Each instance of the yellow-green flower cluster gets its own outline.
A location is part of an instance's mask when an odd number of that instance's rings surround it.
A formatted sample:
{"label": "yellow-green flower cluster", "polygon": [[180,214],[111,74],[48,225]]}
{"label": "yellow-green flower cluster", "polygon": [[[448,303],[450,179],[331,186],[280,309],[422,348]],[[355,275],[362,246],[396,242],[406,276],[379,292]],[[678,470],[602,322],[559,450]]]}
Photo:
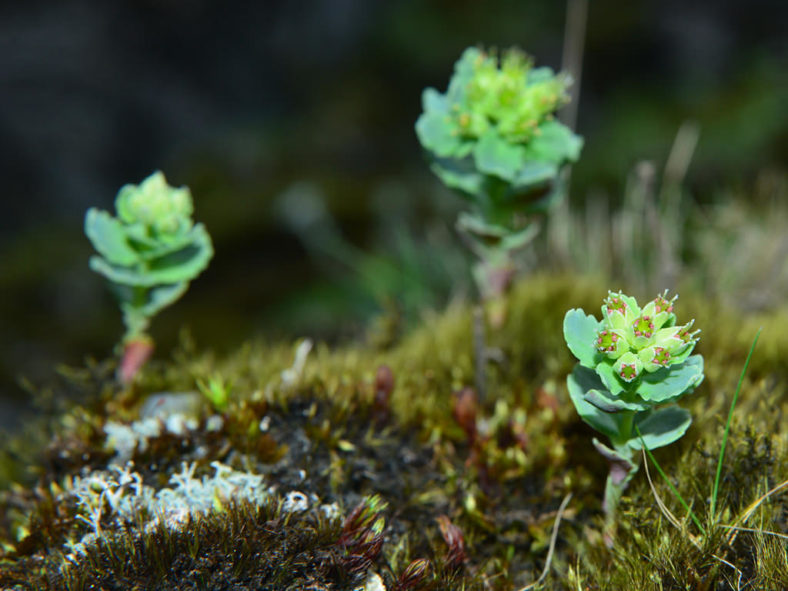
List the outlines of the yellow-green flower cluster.
{"label": "yellow-green flower cluster", "polygon": [[618,376],[626,382],[632,382],[644,371],[652,373],[661,368],[684,362],[691,353],[697,340],[698,331],[691,331],[694,320],[683,326],[677,326],[674,305],[677,296],[668,300],[666,291],[640,309],[634,298],[621,293],[610,292],[602,307],[603,318],[595,342],[596,349],[614,363],[613,368]]}
{"label": "yellow-green flower cluster", "polygon": [[122,222],[131,226],[139,226],[137,231],[149,237],[165,241],[190,230],[193,225],[191,217],[193,213],[192,197],[188,187],[170,187],[161,171],[157,171],[138,185],[128,184],[122,187],[116,198],[116,206],[118,217]]}
{"label": "yellow-green flower cluster", "polygon": [[563,75],[554,76],[543,69],[533,70],[533,60],[524,53],[514,48],[505,51],[499,60],[495,52],[484,52],[473,50],[470,76],[463,93],[454,93],[450,117],[455,133],[467,139],[478,139],[491,127],[496,128],[499,135],[512,143],[526,143],[535,135],[539,134],[539,125],[542,121],[552,119],[552,113],[569,100],[566,90],[569,83],[568,77]]}

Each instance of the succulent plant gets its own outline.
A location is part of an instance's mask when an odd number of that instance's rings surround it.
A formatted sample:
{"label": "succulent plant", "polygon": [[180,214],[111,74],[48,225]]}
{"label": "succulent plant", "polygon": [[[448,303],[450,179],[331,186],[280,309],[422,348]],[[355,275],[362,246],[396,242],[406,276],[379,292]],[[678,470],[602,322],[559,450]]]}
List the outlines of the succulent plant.
{"label": "succulent plant", "polygon": [[471,210],[460,215],[457,228],[471,241],[472,248],[482,262],[475,275],[482,295],[496,296],[506,289],[513,273],[512,254],[530,242],[539,231],[535,215],[545,213],[561,194],[559,171],[563,165],[578,159],[583,140],[554,118],[553,113],[568,100],[567,89],[571,81],[567,75],[556,75],[548,68],[534,68],[531,58],[517,49],[506,50],[499,58],[494,51],[486,52],[478,48],[467,48],[457,63],[446,94],[429,87],[422,93],[423,111],[416,124],[417,136],[429,155],[432,169],[446,186],[457,191],[471,203]]}
{"label": "succulent plant", "polygon": [[692,354],[699,331],[692,331],[693,321],[677,326],[674,306],[677,296],[667,300],[667,290],[641,308],[634,298],[619,292],[610,292],[602,306],[602,321],[578,309],[569,310],[564,318],[564,335],[568,346],[579,362],[567,379],[569,394],[581,418],[592,427],[610,439],[611,448],[594,439],[594,446],[610,461],[611,469],[606,488],[604,507],[611,525],[621,495],[638,468],[638,453],[644,444],[649,449],[659,448],[677,440],[686,432],[691,422],[690,413],[674,404],[703,381],[703,357]]}
{"label": "succulent plant", "polygon": [[106,278],[121,307],[126,330],[123,340],[124,354],[120,370],[122,381],[128,381],[152,352],[152,342],[147,333],[151,318],[162,309],[177,300],[186,290],[190,281],[206,268],[213,254],[212,243],[204,225],[192,222],[193,205],[191,194],[187,187],[176,188],[169,186],[162,172],[155,172],[138,185],[125,185],[118,192],[115,203],[117,217],[96,208],[89,208],[85,218],[85,233],[99,254],[90,258],[90,268]]}

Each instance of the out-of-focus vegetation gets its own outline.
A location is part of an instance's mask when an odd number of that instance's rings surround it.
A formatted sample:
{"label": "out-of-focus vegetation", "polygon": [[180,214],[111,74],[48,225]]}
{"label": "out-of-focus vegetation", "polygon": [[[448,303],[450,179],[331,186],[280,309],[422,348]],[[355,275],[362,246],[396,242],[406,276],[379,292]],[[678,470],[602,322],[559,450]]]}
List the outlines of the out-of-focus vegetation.
{"label": "out-of-focus vegetation", "polygon": [[[523,46],[540,62],[560,70],[566,4],[496,1],[480,12],[476,3],[402,0],[373,4],[316,0],[307,6],[269,1],[258,6],[78,3],[4,6],[0,30],[15,45],[0,62],[0,140],[5,214],[0,222],[0,401],[28,397],[12,384],[20,374],[45,377],[59,361],[78,363],[84,355],[107,356],[120,328],[113,301],[86,266],[91,247],[80,233],[82,215],[90,204],[110,206],[117,185],[165,167],[175,184],[188,184],[218,252],[210,270],[193,284],[189,299],[162,314],[153,334],[163,353],[173,346],[182,327],[188,326],[199,343],[226,350],[253,334],[308,335],[336,340],[364,335],[372,319],[377,342],[385,343],[421,318],[424,308],[439,308],[470,293],[468,263],[451,226],[458,207],[426,169],[413,129],[422,88],[444,84],[447,70],[467,45]],[[643,293],[688,282],[744,308],[766,309],[785,299],[788,284],[785,262],[787,88],[782,44],[785,8],[762,0],[741,10],[711,2],[705,7],[671,3],[620,3],[607,0],[590,5],[576,130],[587,139],[583,157],[572,171],[570,197],[522,263],[528,269],[582,270],[613,279],[612,286]],[[622,256],[626,242],[633,242],[635,257]]]}

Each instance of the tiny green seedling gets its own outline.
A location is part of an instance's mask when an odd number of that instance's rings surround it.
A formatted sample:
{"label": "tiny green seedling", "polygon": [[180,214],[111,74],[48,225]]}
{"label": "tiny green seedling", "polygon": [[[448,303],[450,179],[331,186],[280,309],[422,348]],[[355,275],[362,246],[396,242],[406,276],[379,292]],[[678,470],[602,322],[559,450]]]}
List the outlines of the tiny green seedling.
{"label": "tiny green seedling", "polygon": [[674,310],[675,297],[667,300],[667,291],[641,308],[635,299],[620,292],[610,292],[603,304],[601,321],[579,309],[569,310],[564,319],[564,335],[568,346],[579,362],[567,379],[569,394],[581,418],[592,427],[609,438],[613,448],[593,439],[594,446],[610,463],[603,507],[607,516],[608,533],[612,535],[616,508],[623,492],[639,467],[639,451],[644,447],[650,450],[670,444],[683,436],[691,423],[690,413],[674,404],[703,381],[703,357],[692,354],[699,331],[692,331],[693,320],[685,325],[677,325]]}
{"label": "tiny green seedling", "polygon": [[152,353],[153,343],[147,332],[152,317],[162,309],[177,300],[186,290],[190,281],[206,268],[213,254],[213,248],[209,235],[202,224],[194,224],[192,220],[193,206],[191,194],[187,187],[176,188],[169,186],[162,172],[155,172],[138,185],[124,185],[118,193],[115,202],[117,217],[96,208],[89,208],[85,218],[85,233],[99,254],[90,258],[90,268],[107,278],[112,291],[119,301],[126,329],[123,339],[123,356],[119,369],[119,379],[127,384]]}
{"label": "tiny green seedling", "polygon": [[496,298],[505,293],[515,273],[514,254],[528,244],[538,233],[538,216],[545,213],[562,194],[559,172],[563,165],[577,160],[583,140],[554,118],[554,112],[568,100],[567,89],[571,81],[567,75],[556,75],[548,68],[534,68],[531,58],[516,49],[505,50],[499,59],[495,52],[485,52],[477,48],[467,48],[457,63],[445,95],[432,88],[425,89],[422,97],[423,111],[416,124],[417,136],[429,155],[433,171],[447,187],[457,191],[469,202],[471,209],[458,217],[457,228],[479,260],[473,275],[483,298]]}
{"label": "tiny green seedling", "polygon": [[232,390],[232,382],[224,379],[220,374],[214,374],[206,380],[196,379],[198,390],[211,404],[214,409],[219,412],[225,412],[228,407],[230,394]]}

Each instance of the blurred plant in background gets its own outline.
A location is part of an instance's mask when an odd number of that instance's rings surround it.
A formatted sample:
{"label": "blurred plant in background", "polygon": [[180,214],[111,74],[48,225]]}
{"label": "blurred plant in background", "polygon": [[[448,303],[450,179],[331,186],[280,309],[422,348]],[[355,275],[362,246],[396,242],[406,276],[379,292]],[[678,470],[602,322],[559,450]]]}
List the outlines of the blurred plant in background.
{"label": "blurred plant in background", "polygon": [[599,191],[588,193],[583,205],[570,209],[568,203],[560,203],[549,220],[545,241],[540,245],[539,254],[553,265],[622,281],[632,289],[642,293],[675,286],[682,269],[683,251],[687,241],[687,217],[692,214],[694,205],[686,194],[684,182],[698,139],[699,131],[697,124],[687,121],[679,130],[661,175],[652,161],[642,161],[635,165],[626,180],[620,207],[615,207],[613,200]]}
{"label": "blurred plant in background", "polygon": [[559,173],[563,165],[577,160],[583,141],[567,127],[554,119],[553,114],[569,98],[565,91],[571,80],[565,75],[555,75],[550,68],[533,68],[532,59],[516,49],[506,50],[500,57],[493,51],[487,53],[477,48],[467,48],[456,64],[447,92],[442,94],[432,88],[425,89],[422,98],[424,111],[416,123],[416,134],[430,157],[432,170],[446,186],[456,191],[468,201],[471,208],[458,216],[457,228],[479,261],[473,272],[481,297],[494,300],[505,293],[516,272],[515,254],[532,241],[539,229],[538,220],[562,195]]}
{"label": "blurred plant in background", "polygon": [[211,240],[204,226],[192,222],[193,205],[190,191],[187,187],[171,188],[161,172],[155,172],[138,185],[125,185],[119,190],[115,202],[117,217],[91,207],[85,217],[85,233],[99,254],[90,258],[90,268],[105,277],[122,310],[126,331],[122,339],[123,354],[118,373],[121,382],[128,383],[152,353],[153,342],[147,331],[152,317],[182,296],[191,281],[205,269],[213,255]]}
{"label": "blurred plant in background", "polygon": [[695,272],[690,276],[706,294],[745,310],[767,310],[788,301],[788,176],[773,170],[764,170],[758,176],[751,191],[745,192],[741,189],[729,189],[722,191],[715,202],[703,208],[699,208],[688,222],[689,251],[686,256]]}
{"label": "blurred plant in background", "polygon": [[[279,218],[299,239],[311,256],[331,280],[331,290],[342,294],[342,301],[351,303],[355,312],[376,316],[367,334],[373,345],[384,348],[393,343],[405,328],[419,320],[426,311],[442,309],[452,297],[461,297],[468,291],[470,280],[466,258],[453,242],[449,228],[440,222],[431,220],[427,225],[420,223],[417,204],[402,181],[391,180],[380,184],[373,193],[368,225],[375,240],[369,249],[361,249],[347,236],[328,207],[328,195],[315,183],[304,181],[294,183],[277,197],[276,208]],[[291,314],[297,309],[307,316],[322,306],[331,317],[344,313],[331,303],[335,298],[326,293],[319,299],[312,290],[303,307],[291,302]]]}

